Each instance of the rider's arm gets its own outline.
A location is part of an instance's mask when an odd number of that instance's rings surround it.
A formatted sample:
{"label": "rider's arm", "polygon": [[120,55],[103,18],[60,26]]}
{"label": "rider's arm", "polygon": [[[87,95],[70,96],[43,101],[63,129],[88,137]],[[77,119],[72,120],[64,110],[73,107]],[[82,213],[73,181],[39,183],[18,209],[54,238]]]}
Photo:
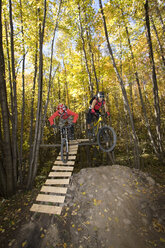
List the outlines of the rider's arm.
{"label": "rider's arm", "polygon": [[70,115],[74,116],[73,121],[73,123],[76,123],[78,118],[78,114],[74,112],[73,112],[69,109],[67,109],[68,116],[69,115]]}
{"label": "rider's arm", "polygon": [[109,116],[110,114],[108,111],[108,109],[105,101],[104,103],[104,107],[106,115]]}
{"label": "rider's arm", "polygon": [[94,99],[91,106],[91,109],[94,109],[95,105],[96,105],[97,101],[98,100]]}
{"label": "rider's arm", "polygon": [[108,112],[108,109],[105,101],[104,106],[105,112]]}
{"label": "rider's arm", "polygon": [[48,119],[49,121],[51,126],[54,124],[53,121],[55,117],[59,116],[58,111],[57,111]]}

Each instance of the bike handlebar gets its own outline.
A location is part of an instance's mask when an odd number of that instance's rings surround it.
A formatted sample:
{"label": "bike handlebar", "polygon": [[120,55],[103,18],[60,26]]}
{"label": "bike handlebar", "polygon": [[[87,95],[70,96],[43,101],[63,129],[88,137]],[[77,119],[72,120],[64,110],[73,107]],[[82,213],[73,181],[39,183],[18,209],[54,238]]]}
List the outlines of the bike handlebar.
{"label": "bike handlebar", "polygon": [[62,126],[54,125],[53,128],[56,129],[69,128],[73,125],[69,124],[67,125]]}

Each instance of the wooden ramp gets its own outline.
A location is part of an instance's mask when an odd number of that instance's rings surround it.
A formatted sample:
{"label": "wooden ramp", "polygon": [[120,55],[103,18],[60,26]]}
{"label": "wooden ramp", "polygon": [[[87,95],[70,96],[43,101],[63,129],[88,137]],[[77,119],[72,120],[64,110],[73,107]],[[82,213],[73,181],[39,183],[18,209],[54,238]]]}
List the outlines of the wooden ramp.
{"label": "wooden ramp", "polygon": [[70,178],[71,177],[75,162],[78,149],[78,145],[79,143],[85,141],[83,140],[75,140],[69,142],[69,153],[68,162],[64,164],[61,160],[60,152],[59,154],[56,161],[55,161],[51,171],[48,176],[49,177],[45,182],[40,191],[36,199],[36,203],[31,206],[30,211],[37,212],[41,213],[54,214],[60,215],[62,210],[63,205],[65,200],[65,196],[67,192],[67,188],[69,184]]}

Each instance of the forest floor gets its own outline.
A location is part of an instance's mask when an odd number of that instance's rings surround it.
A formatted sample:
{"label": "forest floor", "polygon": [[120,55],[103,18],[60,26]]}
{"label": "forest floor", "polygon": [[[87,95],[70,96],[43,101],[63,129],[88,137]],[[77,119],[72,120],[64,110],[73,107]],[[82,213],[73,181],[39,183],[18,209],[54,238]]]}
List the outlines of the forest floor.
{"label": "forest floor", "polygon": [[[129,168],[125,166],[114,165],[112,166],[103,166],[82,169],[71,177],[71,182],[68,189],[65,202],[61,216],[33,213],[29,211],[38,193],[40,186],[36,187],[31,191],[24,193],[20,191],[9,200],[1,199],[0,206],[0,244],[1,248],[5,248],[9,247],[16,248],[88,248],[150,248],[154,247],[161,248],[165,248],[165,185],[162,183],[165,182],[165,169],[163,166],[158,168],[149,169],[150,173],[146,173],[139,170]],[[42,176],[40,178],[42,182]]]}

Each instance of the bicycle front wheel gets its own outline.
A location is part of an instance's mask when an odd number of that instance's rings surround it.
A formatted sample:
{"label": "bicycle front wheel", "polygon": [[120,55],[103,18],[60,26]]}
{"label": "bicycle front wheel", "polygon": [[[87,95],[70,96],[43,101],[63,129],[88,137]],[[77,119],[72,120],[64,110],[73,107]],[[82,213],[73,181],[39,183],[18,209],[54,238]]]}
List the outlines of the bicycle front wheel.
{"label": "bicycle front wheel", "polygon": [[61,160],[65,163],[67,163],[68,159],[68,153],[69,155],[68,148],[68,143],[66,139],[62,139],[61,146]]}
{"label": "bicycle front wheel", "polygon": [[105,126],[101,128],[98,133],[97,137],[97,141],[99,146],[102,151],[107,152],[111,152],[114,148],[116,144],[116,134],[112,127],[106,126]]}

